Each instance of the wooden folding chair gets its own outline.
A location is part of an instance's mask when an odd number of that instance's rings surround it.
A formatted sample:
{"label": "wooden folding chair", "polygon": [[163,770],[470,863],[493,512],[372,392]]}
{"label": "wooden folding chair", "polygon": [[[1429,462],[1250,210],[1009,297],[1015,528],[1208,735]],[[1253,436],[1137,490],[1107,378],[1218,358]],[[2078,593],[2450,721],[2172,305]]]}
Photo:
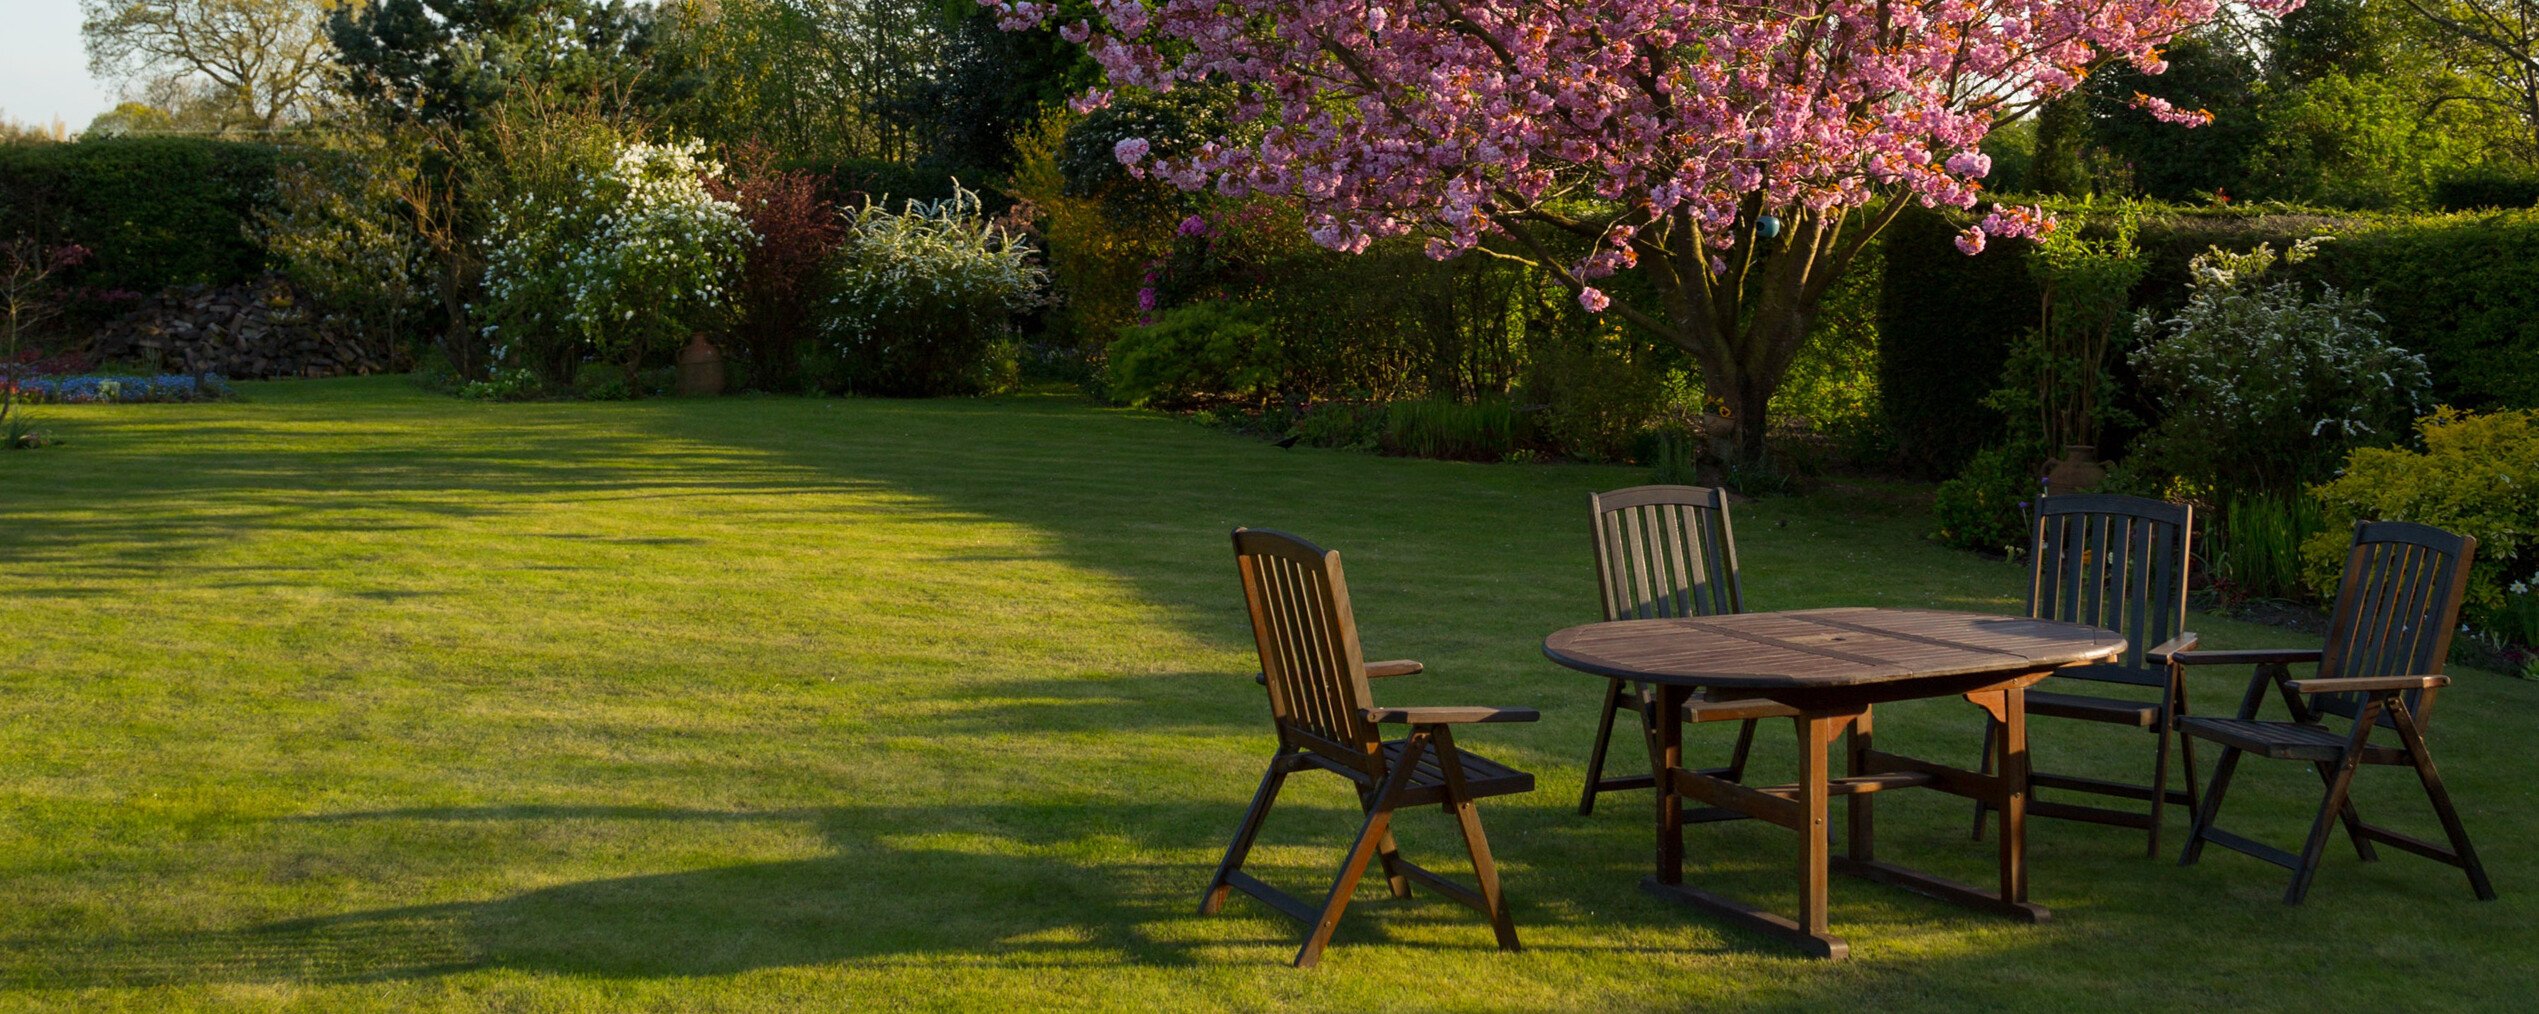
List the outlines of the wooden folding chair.
{"label": "wooden folding chair", "polygon": [[[1725,489],[1651,484],[1590,495],[1591,525],[1603,616],[1606,621],[1715,615],[1742,612],[1741,588]],[[1579,803],[1579,814],[1591,815],[1599,793],[1653,787],[1652,775],[1606,776],[1604,772],[1617,713],[1631,713],[1646,742],[1657,720],[1655,699],[1646,687],[1609,679]],[[1684,719],[1696,723],[1736,720],[1742,723],[1728,766],[1706,770],[1706,774],[1741,781],[1759,717],[1797,717],[1797,712],[1771,702],[1755,700],[1711,701],[1697,695],[1684,707]],[[1743,815],[1707,808],[1685,816],[1688,821],[1727,819]]]}
{"label": "wooden folding chair", "polygon": [[[2426,730],[2436,693],[2450,681],[2441,673],[2456,626],[2477,541],[2413,522],[2368,522],[2358,524],[2324,646],[2317,649],[2179,652],[2172,665],[2251,664],[2257,666],[2236,719],[2188,717],[2179,722],[2184,734],[2221,743],[2223,748],[2180,864],[2197,862],[2207,841],[2292,870],[2285,904],[2299,904],[2307,894],[2331,831],[2339,821],[2363,861],[2376,861],[2375,844],[2388,845],[2462,868],[2479,900],[2497,897],[2425,745]],[[2302,851],[2296,855],[2214,827],[2214,822],[2242,755],[2311,762],[2326,788]],[[2359,764],[2412,766],[2448,839],[2446,847],[2362,821],[2348,795]],[[2271,683],[2290,710],[2290,722],[2256,718]],[[2287,667],[2295,663],[2317,663],[2316,679],[2293,680]],[[2342,731],[2327,724],[2330,715],[2350,720]],[[2396,745],[2371,741],[2384,731],[2395,736]]]}
{"label": "wooden folding chair", "polygon": [[[1416,661],[1364,662],[1338,553],[1326,551],[1300,538],[1272,530],[1236,529],[1232,536],[1279,745],[1199,908],[1202,915],[1219,911],[1231,889],[1239,889],[1312,928],[1293,964],[1305,968],[1317,963],[1371,859],[1379,859],[1393,897],[1408,898],[1414,880],[1488,915],[1502,950],[1520,947],[1475,805],[1477,799],[1532,791],[1534,776],[1459,750],[1450,729],[1459,724],[1536,721],[1538,713],[1524,708],[1444,707],[1380,708],[1373,703],[1368,679],[1419,673]],[[1353,782],[1366,816],[1361,830],[1318,909],[1241,871],[1249,851],[1287,776],[1317,768]],[[1458,821],[1476,877],[1477,890],[1401,859],[1389,827],[1398,808],[1436,803]],[[1409,736],[1386,741],[1378,731],[1381,725],[1408,725]]]}
{"label": "wooden folding chair", "polygon": [[[2030,796],[2027,814],[2147,829],[2149,854],[2158,855],[2164,806],[2181,802],[2192,815],[2196,799],[2192,746],[2181,743],[2185,773],[2183,789],[2169,788],[2169,760],[2176,717],[2187,710],[2184,685],[2168,662],[2170,654],[2195,647],[2197,635],[2184,631],[2193,513],[2190,506],[2128,496],[2093,494],[2042,498],[2034,521],[2027,614],[2033,618],[2090,624],[2120,633],[2128,640],[2127,654],[2104,664],[2063,669],[2025,694],[2028,715],[2118,725],[2156,735],[2150,785],[2031,770],[2030,788],[2146,801],[2148,810],[2112,808]],[[2000,723],[1987,721],[1983,754],[1987,770]],[[1973,836],[1981,839],[1990,807],[1977,803]],[[2157,692],[2157,700],[2142,699],[2145,692]]]}

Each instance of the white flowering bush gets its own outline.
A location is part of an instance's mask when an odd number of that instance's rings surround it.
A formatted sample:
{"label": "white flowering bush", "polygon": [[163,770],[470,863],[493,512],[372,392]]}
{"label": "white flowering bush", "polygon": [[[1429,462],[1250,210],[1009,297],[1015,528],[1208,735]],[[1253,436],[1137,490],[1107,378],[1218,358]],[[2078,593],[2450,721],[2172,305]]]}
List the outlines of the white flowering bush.
{"label": "white flowering bush", "polygon": [[648,353],[673,351],[693,333],[721,324],[730,307],[729,285],[740,269],[751,235],[736,205],[713,197],[704,181],[721,174],[722,166],[700,157],[700,143],[620,145],[609,159],[571,172],[561,189],[528,188],[494,210],[489,231],[483,315],[499,362],[515,367],[532,364],[570,376],[569,363],[556,361],[555,351],[597,357],[623,365],[631,381]]}
{"label": "white flowering bush", "polygon": [[2329,472],[2353,446],[2397,440],[2430,383],[2424,358],[2386,341],[2365,296],[2322,285],[2315,294],[2295,280],[2267,280],[2273,267],[2308,260],[2322,240],[2310,238],[2280,256],[2267,244],[2241,254],[2214,247],[2191,260],[2190,298],[2167,320],[2143,312],[2134,323],[2139,345],[2130,357],[2161,417],[2151,436],[2153,453],[2172,471],[2225,492],[2288,492]]}
{"label": "white flowering bush", "polygon": [[1014,315],[1042,303],[1048,277],[1024,238],[985,217],[977,194],[956,186],[954,196],[940,201],[909,200],[896,213],[874,201],[847,213],[847,236],[828,261],[820,316],[821,362],[805,362],[805,374],[831,388],[898,396],[925,396],[986,393],[1010,384],[1015,370]]}

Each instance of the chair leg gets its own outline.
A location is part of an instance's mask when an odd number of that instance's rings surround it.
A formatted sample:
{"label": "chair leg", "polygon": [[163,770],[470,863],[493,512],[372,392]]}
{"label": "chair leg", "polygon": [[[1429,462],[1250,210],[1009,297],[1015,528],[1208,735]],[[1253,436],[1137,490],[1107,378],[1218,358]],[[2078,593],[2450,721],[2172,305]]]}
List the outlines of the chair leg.
{"label": "chair leg", "polygon": [[1591,815],[1601,782],[1614,726],[1614,716],[1622,706],[1623,680],[1609,679],[1593,747],[1588,762],[1578,811],[1581,816]]}
{"label": "chair leg", "polygon": [[[1977,773],[1989,775],[1993,772],[1993,757],[1999,729],[1998,723],[1986,715],[1983,743]],[[1985,802],[1978,800],[1975,804],[1971,840],[1982,841],[1990,807]]]}
{"label": "chair leg", "polygon": [[1343,863],[1310,934],[1294,959],[1294,966],[1302,968],[1317,964],[1368,865],[1373,859],[1379,843],[1388,836],[1390,820],[1398,798],[1415,773],[1420,755],[1427,742],[1426,733],[1414,732],[1394,770],[1382,786],[1359,834]]}
{"label": "chair leg", "polygon": [[2154,778],[2151,786],[2147,856],[2156,858],[2159,854],[2164,811],[2167,802],[2170,750],[2173,733],[2167,716],[2164,712],[2153,729],[2160,739],[2155,754]]}
{"label": "chair leg", "polygon": [[1230,876],[1242,866],[1291,767],[1291,753],[1282,750],[1273,757],[1250,805],[1219,867],[1203,895],[1199,910],[1200,915],[1214,914],[1221,909],[1231,890]]}
{"label": "chair leg", "polygon": [[2208,834],[2212,827],[2241,755],[2242,751],[2235,747],[2225,746],[2221,757],[2217,762],[2212,782],[2205,792],[2187,843],[2182,851],[2180,866],[2192,865],[2199,860]]}
{"label": "chair leg", "polygon": [[[1385,876],[1389,892],[1395,899],[1407,899],[1412,897],[1408,879],[1401,869],[1403,865],[1394,835],[1388,830],[1379,843],[1377,857]],[[1374,792],[1366,788],[1360,795],[1362,811],[1370,810],[1374,803]]]}
{"label": "chair leg", "polygon": [[1739,735],[1732,752],[1731,760],[1724,773],[1725,780],[1741,783],[1744,781],[1744,771],[1749,758],[1758,723],[1756,719],[1748,719],[1741,722]]}
{"label": "chair leg", "polygon": [[2435,767],[2417,720],[2402,698],[2392,698],[2393,709],[2396,715],[2399,734],[2440,821],[2454,853],[2470,880],[2473,891],[2480,900],[2494,900],[2497,896]]}
{"label": "chair leg", "polygon": [[[2349,795],[2340,809],[2338,814],[2348,838],[2355,849],[2360,860],[2367,862],[2376,861],[2377,853],[2370,841],[2364,836],[2363,825]],[[2336,765],[2326,762],[2313,764],[2322,780],[2323,786],[2332,784],[2335,775]]]}
{"label": "chair leg", "polygon": [[1500,949],[1508,951],[1521,950],[1511,914],[1504,898],[1495,864],[1473,800],[1469,796],[1462,770],[1462,762],[1448,729],[1440,726],[1437,737],[1438,766],[1445,774],[1447,808],[1454,814],[1466,844],[1478,887]]}
{"label": "chair leg", "polygon": [[2378,718],[2379,707],[2375,704],[2366,706],[2356,721],[2356,728],[2343,754],[2331,769],[2321,771],[2327,777],[2326,791],[2284,897],[2285,905],[2298,905],[2304,900],[2322,857],[2326,841],[2338,820],[2351,818],[2347,798],[2362,751]]}

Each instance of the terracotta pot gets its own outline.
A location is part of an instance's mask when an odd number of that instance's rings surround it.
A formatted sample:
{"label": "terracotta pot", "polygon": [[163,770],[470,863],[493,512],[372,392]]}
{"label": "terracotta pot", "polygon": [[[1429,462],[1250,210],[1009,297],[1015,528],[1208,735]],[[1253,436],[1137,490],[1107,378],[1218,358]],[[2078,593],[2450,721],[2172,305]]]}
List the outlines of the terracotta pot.
{"label": "terracotta pot", "polygon": [[700,333],[678,354],[676,392],[683,396],[709,396],[722,394],[726,382],[724,365],[720,351]]}
{"label": "terracotta pot", "polygon": [[2046,475],[2048,495],[2060,495],[2080,492],[2093,488],[2106,478],[2106,463],[2096,460],[2095,445],[2067,445],[2061,458],[2053,462]]}

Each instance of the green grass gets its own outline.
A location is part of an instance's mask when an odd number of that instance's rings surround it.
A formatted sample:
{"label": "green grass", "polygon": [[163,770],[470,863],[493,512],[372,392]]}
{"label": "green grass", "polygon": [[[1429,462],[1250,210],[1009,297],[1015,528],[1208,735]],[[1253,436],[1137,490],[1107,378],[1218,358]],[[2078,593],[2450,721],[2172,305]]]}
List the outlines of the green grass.
{"label": "green grass", "polygon": [[[1592,820],[1572,812],[1599,685],[1541,660],[1538,638],[1592,612],[1583,494],[1641,480],[1631,469],[1451,464],[1277,447],[1059,397],[923,402],[766,400],[502,405],[459,403],[387,379],[252,385],[237,404],[41,408],[60,446],[0,456],[0,990],[21,1007],[1012,1008],[1615,1009],[1823,1005],[1880,1009],[2147,1005],[2293,1009],[2523,1005],[2539,981],[2539,827],[2528,748],[2539,685],[2471,671],[2442,700],[2434,741],[2504,898],[2478,904],[2455,870],[2398,853],[2367,867],[2338,842],[2306,907],[2283,908],[2280,871],[2219,850],[2194,869],[2144,857],[2137,833],[2060,822],[2035,828],[2035,892],[2055,921],[2021,926],[1862,881],[1838,880],[1831,915],[1856,960],[1818,965],[1637,891],[1652,844],[1644,795],[1618,795]],[[1541,724],[1473,730],[1465,745],[1539,774],[1539,792],[1483,806],[1528,951],[1496,954],[1485,926],[1449,901],[1361,896],[1319,970],[1286,968],[1300,931],[1245,899],[1206,919],[1192,906],[1271,748],[1224,532],[1236,523],[1290,528],[1345,552],[1371,655],[1425,659],[1429,674],[1380,685],[1386,702],[1538,706]],[[2020,569],[1931,546],[1912,491],[1878,488],[1740,506],[1748,601],[1757,608],[1884,603],[2010,611]],[[1254,869],[1303,893],[1326,880],[1355,818],[1338,780],[1302,778],[1272,822]],[[1880,808],[1883,855],[1969,880],[1987,869],[1960,800],[1901,792]],[[1784,837],[1744,824],[1691,832],[1695,880],[1783,906],[1796,894]],[[2291,764],[2248,764],[2228,812],[2237,828],[2282,843],[2298,838],[2318,783]],[[1882,708],[1882,746],[1971,759],[1980,725],[1962,702]],[[2039,722],[2043,759],[2113,772],[2149,766],[2143,737]],[[2378,819],[2428,832],[2432,823],[2403,772],[2366,770],[2361,804]],[[1411,855],[1451,870],[1452,825],[1425,810],[1400,829]],[[2298,642],[2284,633],[2198,616],[2215,646]],[[2198,684],[2208,709],[2236,700],[2238,674]],[[1787,769],[1781,734],[1757,753]]]}

